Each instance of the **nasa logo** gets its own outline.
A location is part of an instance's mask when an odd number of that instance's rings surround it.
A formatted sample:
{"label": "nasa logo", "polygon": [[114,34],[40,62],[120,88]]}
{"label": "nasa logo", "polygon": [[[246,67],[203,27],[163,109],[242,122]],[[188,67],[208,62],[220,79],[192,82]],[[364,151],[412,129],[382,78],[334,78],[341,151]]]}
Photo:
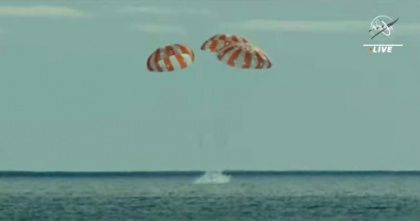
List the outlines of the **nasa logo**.
{"label": "nasa logo", "polygon": [[[394,20],[389,17],[385,15],[381,15],[376,17],[371,21],[370,26],[369,33],[373,34],[372,35],[371,39],[372,39],[381,34],[385,35],[385,36],[389,37],[394,29],[393,27],[395,23],[399,20],[399,16],[398,18]],[[392,53],[392,51],[393,47],[402,46],[404,46],[401,44],[365,44],[362,46],[368,46],[370,51],[373,53]]]}
{"label": "nasa logo", "polygon": [[393,25],[397,22],[399,18],[393,21],[389,16],[383,15],[381,15],[376,17],[371,21],[370,25],[370,29],[369,32],[372,33],[374,33],[374,31],[377,31],[372,37],[371,39],[382,33],[383,35],[387,36],[387,37],[391,35],[391,31],[394,31]]}

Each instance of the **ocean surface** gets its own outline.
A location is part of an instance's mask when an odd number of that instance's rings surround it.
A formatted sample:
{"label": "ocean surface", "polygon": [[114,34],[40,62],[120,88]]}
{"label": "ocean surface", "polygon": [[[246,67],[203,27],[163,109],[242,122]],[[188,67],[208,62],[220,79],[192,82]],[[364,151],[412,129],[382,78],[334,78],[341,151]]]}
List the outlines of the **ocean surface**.
{"label": "ocean surface", "polygon": [[237,220],[277,220],[281,221],[308,220],[347,221],[375,220],[420,221],[420,173],[416,172],[399,173],[395,172],[278,172],[226,172],[227,176],[217,174],[204,180],[201,172],[169,173],[30,173],[0,172],[0,220],[108,220],[112,221],[145,220],[149,221],[180,220],[232,221]]}

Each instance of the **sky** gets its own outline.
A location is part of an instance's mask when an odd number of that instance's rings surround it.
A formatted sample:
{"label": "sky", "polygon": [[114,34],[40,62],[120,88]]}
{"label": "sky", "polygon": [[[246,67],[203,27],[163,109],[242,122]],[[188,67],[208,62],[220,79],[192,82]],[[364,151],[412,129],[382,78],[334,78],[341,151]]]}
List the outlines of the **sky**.
{"label": "sky", "polygon": [[[273,0],[258,0],[196,1],[97,1],[87,0],[65,1],[22,1],[0,1],[0,170],[63,171],[241,170],[420,170],[420,28],[419,1],[411,0],[392,1],[316,0],[289,1]],[[266,51],[273,64],[272,68],[263,70],[246,70],[230,67],[216,59],[214,54],[200,50],[201,43],[217,33],[244,35],[251,43]],[[150,73],[146,67],[146,59],[156,48],[175,43],[186,44],[195,51],[196,61],[186,69],[169,73]],[[390,37],[381,35],[371,41],[368,31],[371,20],[378,15],[387,15],[393,18],[401,17]],[[371,43],[392,43],[405,45],[394,49],[392,54],[374,54],[361,45]]]}

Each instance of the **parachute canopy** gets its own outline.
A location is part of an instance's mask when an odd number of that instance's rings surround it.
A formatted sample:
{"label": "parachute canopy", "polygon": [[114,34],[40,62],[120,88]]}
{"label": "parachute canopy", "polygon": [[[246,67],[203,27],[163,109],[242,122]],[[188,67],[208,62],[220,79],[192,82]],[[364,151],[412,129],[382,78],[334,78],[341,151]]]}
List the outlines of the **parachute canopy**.
{"label": "parachute canopy", "polygon": [[220,49],[217,53],[217,57],[220,61],[229,65],[233,67],[247,69],[267,69],[271,68],[272,64],[269,58],[265,52],[259,48],[255,46],[248,44],[232,43]]}
{"label": "parachute canopy", "polygon": [[157,49],[151,54],[147,60],[147,67],[149,71],[156,72],[169,72],[186,68],[194,62],[194,51],[185,45],[181,44],[174,44],[172,45],[168,45]]}
{"label": "parachute canopy", "polygon": [[204,42],[201,47],[201,50],[213,52],[217,52],[219,49],[233,42],[245,44],[248,44],[249,42],[245,37],[236,35],[228,34],[216,34]]}

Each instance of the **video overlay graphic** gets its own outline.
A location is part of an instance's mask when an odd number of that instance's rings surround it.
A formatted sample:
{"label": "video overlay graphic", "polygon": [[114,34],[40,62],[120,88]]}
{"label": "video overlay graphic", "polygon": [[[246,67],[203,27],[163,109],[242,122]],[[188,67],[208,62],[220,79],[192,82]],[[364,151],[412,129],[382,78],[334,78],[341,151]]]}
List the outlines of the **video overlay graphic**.
{"label": "video overlay graphic", "polygon": [[[400,18],[392,19],[391,17],[384,15],[380,15],[376,17],[371,21],[370,26],[369,33],[372,35],[371,40],[373,40],[379,35],[383,35],[387,37],[391,36],[392,32],[395,31],[394,27],[397,22]],[[401,47],[404,45],[402,44],[363,44],[364,47],[369,47],[369,51],[373,53],[392,53],[393,51],[393,47]]]}

